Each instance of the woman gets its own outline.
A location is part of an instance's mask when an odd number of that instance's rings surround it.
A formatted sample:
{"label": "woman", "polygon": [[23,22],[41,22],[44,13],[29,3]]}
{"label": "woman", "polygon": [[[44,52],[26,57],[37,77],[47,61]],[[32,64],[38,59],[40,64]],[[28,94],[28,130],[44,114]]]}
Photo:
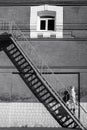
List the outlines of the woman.
{"label": "woman", "polygon": [[75,110],[76,102],[76,98],[75,87],[73,86],[71,86],[71,98],[72,104],[71,102],[72,106],[72,111],[75,115]]}

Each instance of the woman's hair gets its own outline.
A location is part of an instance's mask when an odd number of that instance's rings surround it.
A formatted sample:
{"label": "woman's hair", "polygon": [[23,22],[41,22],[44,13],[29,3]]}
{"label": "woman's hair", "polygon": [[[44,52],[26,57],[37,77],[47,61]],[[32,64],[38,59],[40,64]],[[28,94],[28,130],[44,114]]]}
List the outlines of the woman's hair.
{"label": "woman's hair", "polygon": [[68,95],[69,94],[68,91],[64,91],[64,95]]}
{"label": "woman's hair", "polygon": [[69,99],[70,101],[70,95],[68,91],[64,91],[63,101],[66,103]]}

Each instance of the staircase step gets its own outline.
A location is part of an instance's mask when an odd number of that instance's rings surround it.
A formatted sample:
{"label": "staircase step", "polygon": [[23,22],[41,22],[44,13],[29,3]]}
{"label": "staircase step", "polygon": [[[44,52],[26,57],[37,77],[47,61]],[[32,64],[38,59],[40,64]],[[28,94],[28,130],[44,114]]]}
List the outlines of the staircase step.
{"label": "staircase step", "polygon": [[26,60],[25,59],[22,59],[16,63],[19,65],[23,65],[21,64],[26,63]]}
{"label": "staircase step", "polygon": [[[74,124],[73,129],[77,128],[79,126],[76,124]],[[81,130],[80,127],[79,130]]]}
{"label": "staircase step", "polygon": [[18,51],[17,48],[13,47],[15,48],[13,48],[10,50],[9,51],[10,54],[13,54],[17,52]]}
{"label": "staircase step", "polygon": [[20,61],[23,57],[24,58],[21,54],[20,57],[18,57],[14,58],[16,62]]}
{"label": "staircase step", "polygon": [[13,53],[10,52],[11,55],[13,55],[17,53],[21,53],[19,51],[15,49],[15,51],[13,51]]}
{"label": "staircase step", "polygon": [[39,89],[41,86],[42,85],[38,85],[39,81],[40,80],[36,80],[38,81],[32,82],[32,87],[34,91],[37,90],[33,87],[36,85],[37,85]]}
{"label": "staircase step", "polygon": [[23,59],[25,58],[20,55],[20,57],[16,57],[15,60],[17,63]]}
{"label": "staircase step", "polygon": [[27,64],[23,65],[24,64],[20,65],[20,68],[24,69],[25,68],[29,65],[28,64],[26,61]]}
{"label": "staircase step", "polygon": [[15,48],[15,46],[16,45],[12,44],[8,46],[7,49],[9,51]]}
{"label": "staircase step", "polygon": [[24,69],[28,67],[29,67],[28,63],[26,66],[20,66],[20,68]]}
{"label": "staircase step", "polygon": [[22,55],[20,53],[16,55],[14,54],[16,53],[12,54],[12,57],[16,59],[18,57]]}
{"label": "staircase step", "polygon": [[66,118],[63,122],[63,124],[70,120],[72,118]]}
{"label": "staircase step", "polygon": [[[35,76],[34,78],[33,78],[30,80],[28,81],[30,82],[34,81],[36,78]],[[28,79],[29,79],[29,78],[28,77]]]}
{"label": "staircase step", "polygon": [[[56,109],[51,109],[51,111],[56,113],[57,111],[58,113],[58,108],[54,108]],[[56,117],[57,117],[57,116],[56,115]]]}
{"label": "staircase step", "polygon": [[17,49],[14,45],[14,47],[7,51],[9,51],[9,52],[15,49],[17,50]]}
{"label": "staircase step", "polygon": [[37,78],[35,76],[33,79],[31,74],[30,76],[27,77],[29,78],[26,78],[24,77],[26,81],[26,82],[31,83],[33,83],[31,82]]}
{"label": "staircase step", "polygon": [[33,78],[31,77],[36,77],[34,73],[30,73],[30,71],[27,75],[27,73],[23,73],[25,74],[24,77],[27,81],[30,77]]}
{"label": "staircase step", "polygon": [[67,127],[73,124],[75,122],[73,121],[71,122],[67,125],[65,126]]}
{"label": "staircase step", "polygon": [[51,103],[55,101],[55,99],[51,97],[49,101],[45,101],[45,104],[49,105]]}
{"label": "staircase step", "polygon": [[61,116],[64,117],[59,113],[57,113],[56,115],[57,117]]}
{"label": "staircase step", "polygon": [[50,109],[51,109],[57,105],[59,103],[55,102],[56,103],[51,106],[50,105]]}
{"label": "staircase step", "polygon": [[25,61],[19,64],[17,62],[18,66],[27,66],[27,62]]}
{"label": "staircase step", "polygon": [[[33,90],[35,90],[41,87],[43,85],[38,81],[34,83],[32,87],[33,87]],[[34,86],[37,85],[37,87],[35,89]],[[41,84],[38,84],[39,83]]]}
{"label": "staircase step", "polygon": [[42,98],[44,97],[41,98],[44,102],[50,98],[51,96],[50,95],[44,99]]}
{"label": "staircase step", "polygon": [[29,74],[22,73],[24,74],[24,78],[27,80],[34,75],[32,74],[34,73],[27,73]]}
{"label": "staircase step", "polygon": [[47,94],[49,93],[47,92],[39,96],[41,98]]}
{"label": "staircase step", "polygon": [[[47,89],[44,87],[39,87],[39,88],[35,89],[37,94],[39,94],[43,91]],[[41,89],[37,92],[38,89],[40,88]]]}
{"label": "staircase step", "polygon": [[[25,74],[29,73],[32,69],[32,68],[28,66],[28,68],[23,69],[23,70]],[[26,70],[26,71],[25,72],[25,70]]]}
{"label": "staircase step", "polygon": [[34,90],[37,94],[41,93],[39,92],[45,90],[45,88],[41,85],[37,86],[36,85],[36,89],[35,87]]}
{"label": "staircase step", "polygon": [[62,116],[58,118],[60,119],[58,120],[62,120],[64,117],[64,116]]}

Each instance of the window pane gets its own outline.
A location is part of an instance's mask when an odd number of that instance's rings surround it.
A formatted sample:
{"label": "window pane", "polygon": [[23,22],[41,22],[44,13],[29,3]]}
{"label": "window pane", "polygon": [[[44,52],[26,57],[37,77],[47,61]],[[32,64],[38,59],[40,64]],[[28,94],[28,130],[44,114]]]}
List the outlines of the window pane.
{"label": "window pane", "polygon": [[45,30],[46,22],[45,20],[41,20],[40,26],[40,30]]}
{"label": "window pane", "polygon": [[54,22],[55,24],[54,20],[48,20],[48,30],[54,30]]}

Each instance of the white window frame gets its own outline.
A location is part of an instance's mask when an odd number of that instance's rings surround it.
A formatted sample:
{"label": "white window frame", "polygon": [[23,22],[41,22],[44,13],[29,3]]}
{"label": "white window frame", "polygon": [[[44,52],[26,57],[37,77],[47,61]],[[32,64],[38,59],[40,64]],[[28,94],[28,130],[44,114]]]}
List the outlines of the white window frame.
{"label": "white window frame", "polygon": [[[44,18],[41,18],[40,16],[40,20],[39,24],[40,22],[39,29],[40,31],[55,31],[55,16],[53,19],[52,16],[49,16],[49,19],[47,16],[46,19],[44,15]],[[54,30],[48,30],[48,20],[54,20]],[[42,20],[46,21],[45,29],[41,30],[43,29],[40,29],[41,23]]]}

